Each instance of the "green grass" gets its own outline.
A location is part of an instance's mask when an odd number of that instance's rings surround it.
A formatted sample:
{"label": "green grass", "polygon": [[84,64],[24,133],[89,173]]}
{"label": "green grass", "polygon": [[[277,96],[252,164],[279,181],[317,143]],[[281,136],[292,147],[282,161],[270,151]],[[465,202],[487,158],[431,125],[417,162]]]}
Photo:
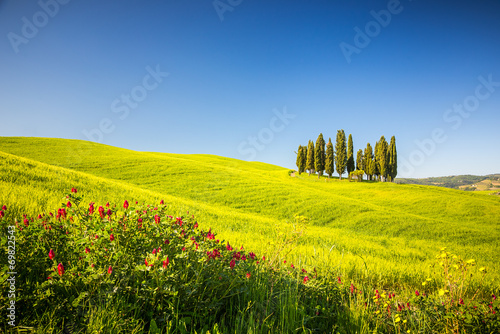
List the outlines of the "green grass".
{"label": "green grass", "polygon": [[52,199],[74,186],[98,201],[109,200],[119,202],[125,199],[143,201],[165,199],[175,212],[193,212],[206,228],[213,227],[223,239],[266,253],[271,253],[277,236],[291,231],[297,216],[307,217],[308,227],[289,255],[295,261],[357,281],[376,282],[385,286],[415,287],[428,277],[436,277],[435,269],[429,268],[435,254],[442,246],[465,258],[474,258],[478,264],[487,266],[490,274],[481,284],[484,291],[498,291],[500,253],[499,236],[500,198],[438,187],[368,182],[355,183],[344,180],[320,178],[305,174],[295,177],[288,176],[288,169],[257,162],[249,162],[209,155],[189,155],[139,152],[76,140],[0,137],[0,151],[15,155],[1,154],[0,202],[16,207],[19,212],[33,214],[56,207]]}

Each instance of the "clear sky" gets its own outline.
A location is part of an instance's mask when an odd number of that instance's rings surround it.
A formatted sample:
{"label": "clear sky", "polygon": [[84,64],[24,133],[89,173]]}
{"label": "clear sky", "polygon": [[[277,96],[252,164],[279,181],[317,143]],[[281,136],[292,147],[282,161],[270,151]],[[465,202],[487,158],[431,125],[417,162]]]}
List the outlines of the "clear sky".
{"label": "clear sky", "polygon": [[85,139],[134,150],[179,153],[203,153],[266,162],[294,169],[297,147],[317,138],[319,133],[334,139],[339,128],[353,135],[355,151],[375,143],[383,134],[387,140],[396,135],[400,177],[421,177],[466,174],[500,173],[500,2],[496,0],[472,1],[403,1],[193,0],[138,1],[52,0],[30,1],[0,0],[0,136],[31,136]]}

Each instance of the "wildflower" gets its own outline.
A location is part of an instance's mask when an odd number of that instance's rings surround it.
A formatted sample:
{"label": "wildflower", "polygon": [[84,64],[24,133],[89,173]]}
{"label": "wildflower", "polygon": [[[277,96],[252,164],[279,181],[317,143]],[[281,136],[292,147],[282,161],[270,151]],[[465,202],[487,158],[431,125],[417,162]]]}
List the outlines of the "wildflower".
{"label": "wildflower", "polygon": [[108,274],[111,274],[112,272],[112,266],[110,265],[108,269]]}
{"label": "wildflower", "polygon": [[193,227],[193,229],[197,229],[198,228],[198,224],[196,221]]}
{"label": "wildflower", "polygon": [[70,201],[68,201],[66,205],[68,208],[71,208],[72,205]]}
{"label": "wildflower", "polygon": [[464,303],[463,299],[461,297],[459,300],[459,304],[463,305]]}
{"label": "wildflower", "polygon": [[354,293],[355,289],[354,285],[351,283],[350,289],[351,293]]}
{"label": "wildflower", "polygon": [[94,211],[94,207],[93,204],[95,203],[91,202],[89,205],[89,214],[92,215]]}
{"label": "wildflower", "polygon": [[5,215],[3,211],[1,209],[0,211],[0,219],[4,217]]}
{"label": "wildflower", "polygon": [[60,264],[59,262],[57,269],[58,269],[58,273],[61,277],[64,274],[65,270],[64,271],[64,267],[61,262]]}
{"label": "wildflower", "polygon": [[106,204],[106,207],[108,207],[108,209],[110,205],[108,201]]}
{"label": "wildflower", "polygon": [[420,296],[420,294],[418,290],[416,290],[415,293],[416,296]]}
{"label": "wildflower", "polygon": [[109,218],[112,214],[112,213],[111,209],[108,209],[106,214],[107,214]]}
{"label": "wildflower", "polygon": [[303,284],[306,284],[309,280],[308,276],[305,276],[303,280]]}
{"label": "wildflower", "polygon": [[76,188],[72,188],[71,191],[73,193],[77,193],[77,189]]}
{"label": "wildflower", "polygon": [[170,242],[167,238],[164,243],[167,244],[171,243]]}
{"label": "wildflower", "polygon": [[100,237],[97,235],[95,235],[95,239],[98,239]]}
{"label": "wildflower", "polygon": [[182,251],[185,251],[187,249],[184,247],[183,246]]}
{"label": "wildflower", "polygon": [[110,237],[110,241],[114,241],[114,239],[115,239],[113,234],[111,234]]}
{"label": "wildflower", "polygon": [[25,226],[28,227],[29,225],[29,220],[26,218],[25,217],[23,221]]}
{"label": "wildflower", "polygon": [[126,200],[125,200],[123,205],[124,209],[128,209],[129,205],[128,201]]}
{"label": "wildflower", "polygon": [[162,204],[164,204],[164,200],[162,199],[160,202],[160,204],[164,205]]}
{"label": "wildflower", "polygon": [[156,214],[154,218],[155,223],[158,224],[160,223],[160,216]]}
{"label": "wildflower", "polygon": [[104,218],[104,209],[101,205],[98,209],[100,217],[103,218]]}
{"label": "wildflower", "polygon": [[142,218],[138,218],[138,222],[141,223],[142,223],[143,219],[142,221]]}
{"label": "wildflower", "polygon": [[87,246],[85,249],[85,253],[89,253],[90,251],[90,250]]}
{"label": "wildflower", "polygon": [[339,284],[343,284],[343,282],[341,280],[340,275],[338,278],[338,282]]}
{"label": "wildflower", "polygon": [[302,267],[302,272],[305,273],[307,273],[307,271],[303,268]]}
{"label": "wildflower", "polygon": [[167,256],[166,260],[163,261],[163,268],[166,268],[169,264],[169,259]]}
{"label": "wildflower", "polygon": [[230,246],[229,242],[226,246],[226,248],[228,251],[232,251],[234,249]]}
{"label": "wildflower", "polygon": [[287,261],[285,260],[283,262],[285,265]]}
{"label": "wildflower", "polygon": [[54,257],[55,256],[53,251],[51,248],[48,255],[50,259],[51,261]]}
{"label": "wildflower", "polygon": [[248,280],[251,276],[251,274],[249,273],[248,274],[247,272],[246,277]]}
{"label": "wildflower", "polygon": [[294,269],[295,268],[293,264],[291,264],[291,268]]}
{"label": "wildflower", "polygon": [[6,205],[3,205],[2,208],[2,210],[6,211],[7,209]]}
{"label": "wildflower", "polygon": [[230,267],[232,270],[235,266],[235,262],[234,257],[230,262]]}
{"label": "wildflower", "polygon": [[157,251],[155,250],[157,249],[153,249],[152,254],[155,255]]}

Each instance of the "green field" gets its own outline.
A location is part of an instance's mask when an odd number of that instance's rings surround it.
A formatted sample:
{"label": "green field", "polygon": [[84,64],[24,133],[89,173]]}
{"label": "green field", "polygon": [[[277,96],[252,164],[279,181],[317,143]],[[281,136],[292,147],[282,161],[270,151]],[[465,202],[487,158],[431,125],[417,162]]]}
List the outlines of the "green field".
{"label": "green field", "polygon": [[[115,203],[129,202],[156,203],[163,198],[170,211],[178,215],[195,214],[202,229],[217,231],[219,238],[275,259],[287,259],[306,268],[350,282],[387,289],[399,289],[408,293],[422,287],[421,283],[430,277],[438,287],[442,279],[440,272],[433,267],[435,256],[443,247],[465,259],[474,259],[478,266],[487,268],[488,274],[484,280],[473,279],[472,286],[478,287],[483,295],[498,294],[500,277],[500,197],[479,192],[467,192],[439,187],[371,182],[352,182],[304,174],[291,177],[288,169],[259,162],[249,162],[209,155],[191,155],[139,152],[76,140],[36,138],[0,137],[0,204],[9,207],[7,219],[56,210],[64,201],[64,196],[73,186],[99,206],[109,201]],[[283,247],[283,241],[293,235],[293,241]]]}
{"label": "green field", "polygon": [[[341,273],[366,274],[365,263],[369,274],[389,283],[416,284],[430,275],[429,265],[438,249],[445,247],[466,258],[473,258],[479,263],[488,267],[491,273],[487,285],[494,289],[500,279],[500,197],[426,186],[329,180],[303,174],[297,177],[289,177],[287,169],[263,163],[243,161],[208,155],[188,155],[138,152],[81,141],[71,140],[32,138],[0,138],[0,151],[61,168],[14,160],[18,167],[8,166],[2,158],[2,192],[0,202],[29,209],[29,213],[50,209],[60,203],[49,203],[49,198],[75,186],[97,199],[110,200],[164,198],[179,212],[187,209],[197,215],[205,226],[215,228],[220,235],[234,243],[260,249],[264,246],[270,246],[276,234],[276,229],[288,229],[297,215],[309,218],[307,233],[302,237],[293,253],[297,257],[312,264],[325,262]],[[35,174],[34,168],[44,168],[43,176],[35,177],[36,185],[24,183],[29,176]],[[70,175],[63,178],[54,173],[66,173]],[[16,168],[26,169],[21,174]],[[37,191],[28,188],[36,186]]]}

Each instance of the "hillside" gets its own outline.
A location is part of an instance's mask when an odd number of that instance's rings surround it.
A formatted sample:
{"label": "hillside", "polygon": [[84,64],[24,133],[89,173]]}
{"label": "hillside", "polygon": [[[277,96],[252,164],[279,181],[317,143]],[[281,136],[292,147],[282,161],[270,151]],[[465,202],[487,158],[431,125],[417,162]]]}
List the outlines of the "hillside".
{"label": "hillside", "polygon": [[[482,176],[474,175],[467,175],[449,176],[437,177],[421,178],[417,179],[413,178],[397,178],[395,183],[404,184],[414,184],[436,186],[465,190],[495,190],[500,187],[500,174],[493,174]],[[481,182],[485,186],[478,187],[474,185]]]}
{"label": "hillside", "polygon": [[319,266],[324,264],[342,274],[366,276],[365,265],[369,273],[375,274],[388,283],[413,284],[432,274],[428,266],[440,247],[446,247],[465,257],[474,257],[477,262],[489,266],[491,274],[486,285],[497,286],[495,280],[499,279],[499,236],[500,197],[479,193],[473,193],[437,187],[383,183],[352,182],[322,179],[304,174],[293,178],[288,176],[287,169],[263,163],[249,162],[209,155],[190,155],[138,152],[83,141],[39,138],[0,138],[1,163],[0,202],[16,207],[18,212],[29,211],[34,214],[41,207],[48,209],[61,203],[48,202],[49,195],[60,196],[73,186],[95,199],[122,201],[132,199],[141,201],[164,198],[179,214],[188,210],[196,214],[205,228],[213,227],[223,237],[235,244],[244,244],[269,253],[274,249],[278,238],[291,231],[298,215],[309,218],[310,224],[292,254],[296,260]]}

